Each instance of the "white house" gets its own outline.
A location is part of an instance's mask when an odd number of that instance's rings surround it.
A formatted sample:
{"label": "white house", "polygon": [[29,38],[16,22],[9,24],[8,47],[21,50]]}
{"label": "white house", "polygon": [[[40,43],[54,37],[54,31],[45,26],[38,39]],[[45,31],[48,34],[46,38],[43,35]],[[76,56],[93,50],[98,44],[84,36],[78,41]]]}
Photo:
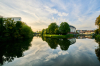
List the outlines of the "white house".
{"label": "white house", "polygon": [[0,15],[0,18],[2,18],[4,17]]}
{"label": "white house", "polygon": [[74,26],[70,25],[69,24],[71,34],[72,33],[76,33],[76,28]]}
{"label": "white house", "polygon": [[16,22],[17,21],[21,21],[21,17],[4,17],[4,19],[10,18]]}

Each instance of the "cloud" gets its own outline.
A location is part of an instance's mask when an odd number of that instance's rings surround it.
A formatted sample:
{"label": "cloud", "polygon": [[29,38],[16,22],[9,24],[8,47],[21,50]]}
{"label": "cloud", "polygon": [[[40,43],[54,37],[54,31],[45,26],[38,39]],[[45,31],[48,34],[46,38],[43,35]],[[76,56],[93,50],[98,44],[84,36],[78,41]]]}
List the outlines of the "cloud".
{"label": "cloud", "polygon": [[1,1],[0,2],[0,15],[4,16],[5,17],[20,17],[23,19],[21,20],[27,23],[27,25],[28,25],[32,27],[33,31],[38,31],[36,30],[42,29],[48,27],[48,25],[52,22],[57,22],[58,26],[61,22],[67,22],[72,25],[76,27],[76,29],[95,29],[96,27],[94,23],[96,18],[100,13],[100,9],[99,4],[100,1],[96,0],[87,0],[89,1],[85,0],[84,1],[82,0],[76,0],[78,1],[70,0],[71,1],[65,0],[53,0],[47,1],[41,0],[43,1],[39,0],[38,1],[36,0],[28,0],[30,1],[24,0],[3,0]]}
{"label": "cloud", "polygon": [[68,14],[66,13],[58,13],[59,16],[68,16]]}

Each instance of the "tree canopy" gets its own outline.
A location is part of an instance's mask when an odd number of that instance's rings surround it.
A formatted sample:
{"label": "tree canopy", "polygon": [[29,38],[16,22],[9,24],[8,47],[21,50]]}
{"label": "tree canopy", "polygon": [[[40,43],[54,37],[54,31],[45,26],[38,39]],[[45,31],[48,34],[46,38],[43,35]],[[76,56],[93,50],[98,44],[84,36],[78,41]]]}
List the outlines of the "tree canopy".
{"label": "tree canopy", "polygon": [[[32,29],[30,28],[32,27],[30,27],[23,22],[21,21],[16,21],[16,22],[10,18],[6,19],[2,19],[4,20],[0,19],[0,36],[2,36],[0,39],[2,39],[2,37],[6,39],[6,40],[13,39],[21,39],[28,38],[32,37],[33,33]],[[2,24],[1,22],[2,20]]]}
{"label": "tree canopy", "polygon": [[59,31],[63,34],[68,34],[66,33],[70,32],[70,28],[68,23],[67,22],[63,22],[60,24]]}
{"label": "tree canopy", "polygon": [[60,27],[57,27],[59,26],[55,23],[51,23],[48,27],[48,28],[42,30],[42,35],[45,34],[68,34],[66,33],[70,32],[70,28],[68,23],[67,22],[63,22],[60,24]]}
{"label": "tree canopy", "polygon": [[50,34],[54,34],[55,33],[55,29],[59,27],[58,26],[56,23],[51,23],[48,27],[48,31]]}
{"label": "tree canopy", "polygon": [[96,19],[95,22],[95,26],[96,24],[99,28],[100,30],[100,14]]}

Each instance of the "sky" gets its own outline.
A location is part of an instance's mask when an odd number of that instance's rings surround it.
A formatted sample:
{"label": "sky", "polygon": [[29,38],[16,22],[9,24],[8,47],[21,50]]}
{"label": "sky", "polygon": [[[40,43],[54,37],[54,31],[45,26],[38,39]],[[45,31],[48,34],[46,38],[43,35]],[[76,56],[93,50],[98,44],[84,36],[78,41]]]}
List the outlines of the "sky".
{"label": "sky", "polygon": [[33,31],[39,31],[43,29],[47,28],[50,23],[55,22],[56,22],[58,26],[59,24],[60,26],[61,22],[67,22],[67,23],[76,27],[76,30],[93,30],[97,28],[97,26],[95,26],[95,22],[96,18],[100,15],[100,0],[0,0],[0,15],[4,17],[21,17],[22,21],[24,22],[31,27]]}

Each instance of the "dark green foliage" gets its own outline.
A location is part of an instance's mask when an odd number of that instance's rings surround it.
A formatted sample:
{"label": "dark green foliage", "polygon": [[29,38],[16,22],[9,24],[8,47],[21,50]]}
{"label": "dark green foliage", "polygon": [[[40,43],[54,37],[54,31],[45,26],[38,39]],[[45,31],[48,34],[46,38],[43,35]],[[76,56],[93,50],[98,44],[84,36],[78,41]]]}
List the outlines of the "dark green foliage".
{"label": "dark green foliage", "polygon": [[[0,29],[1,27],[0,32],[0,41],[12,40],[21,39],[29,38],[33,36],[33,32],[31,28],[27,25],[24,23],[20,21],[14,22],[15,21],[10,18],[6,19],[3,19],[1,24],[1,22],[0,23]],[[0,20],[1,21],[1,18]]]}
{"label": "dark green foliage", "polygon": [[96,29],[95,32],[95,34],[99,34],[100,30],[98,29]]}
{"label": "dark green foliage", "polygon": [[52,49],[56,49],[56,48],[58,45],[58,40],[53,38],[45,38],[45,40]]}
{"label": "dark green foliage", "polygon": [[7,62],[11,62],[15,59],[14,58],[18,57],[16,58],[23,57],[24,56],[23,52],[26,50],[28,50],[31,45],[32,38],[30,38],[28,39],[15,41],[12,41],[0,42],[0,64],[3,65],[3,63],[9,61]]}
{"label": "dark green foliage", "polygon": [[100,60],[100,35],[95,36],[98,38],[95,38],[95,41],[99,44],[97,48],[95,49],[96,57],[97,55],[99,62]]}
{"label": "dark green foliage", "polygon": [[70,42],[68,39],[62,39],[64,40],[60,40],[59,43],[61,49],[64,50],[68,50],[69,47],[71,43]]}
{"label": "dark green foliage", "polygon": [[46,37],[58,38],[71,38],[75,36],[73,34],[61,35],[57,35],[45,34],[46,35],[42,35]]}
{"label": "dark green foliage", "polygon": [[69,32],[70,32],[69,24],[66,22],[62,22],[60,25],[59,29],[60,33],[64,34],[65,35]]}
{"label": "dark green foliage", "polygon": [[42,29],[42,35],[45,34],[45,29]]}
{"label": "dark green foliage", "polygon": [[27,26],[28,25],[23,25],[21,29],[21,33],[22,37],[26,38],[30,38],[31,37],[33,33],[31,27]]}
{"label": "dark green foliage", "polygon": [[59,28],[57,27],[59,26],[55,23],[51,23],[48,27],[48,33],[53,34],[55,34],[55,29]]}
{"label": "dark green foliage", "polygon": [[95,39],[96,38],[98,40],[100,40],[100,35],[96,35]]}
{"label": "dark green foliage", "polygon": [[100,30],[100,15],[96,18],[95,22],[95,26],[96,24]]}
{"label": "dark green foliage", "polygon": [[3,18],[0,18],[0,37],[2,35],[3,31]]}
{"label": "dark green foliage", "polygon": [[42,35],[45,34],[62,34],[66,35],[69,31],[70,33],[70,28],[68,23],[67,22],[63,22],[59,25],[61,26],[59,28],[58,25],[55,23],[51,23],[48,27],[48,28],[42,30]]}
{"label": "dark green foliage", "polygon": [[68,50],[68,49],[71,44],[71,42],[66,38],[58,38],[60,39],[56,38],[58,39],[54,38],[50,38],[44,37],[42,36],[43,41],[46,41],[50,47],[50,48],[55,49],[56,49],[59,44],[62,51],[63,50]]}

